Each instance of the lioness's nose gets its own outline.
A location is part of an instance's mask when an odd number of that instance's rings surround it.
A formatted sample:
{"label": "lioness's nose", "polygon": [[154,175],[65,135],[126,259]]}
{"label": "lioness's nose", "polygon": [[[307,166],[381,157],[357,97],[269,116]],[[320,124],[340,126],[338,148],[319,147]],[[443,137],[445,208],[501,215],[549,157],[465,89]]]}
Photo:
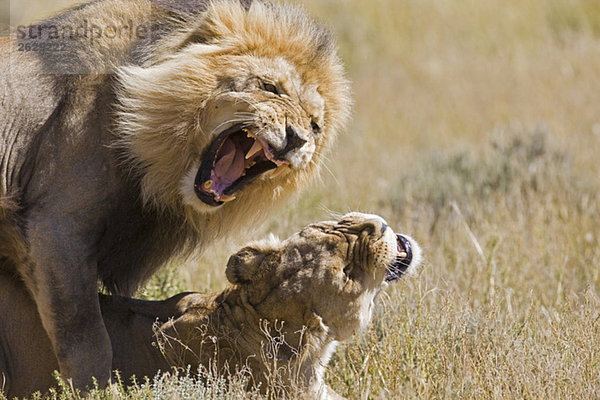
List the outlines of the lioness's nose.
{"label": "lioness's nose", "polygon": [[382,222],[381,227],[380,234],[381,232],[382,236],[388,227],[388,225],[384,222]]}
{"label": "lioness's nose", "polygon": [[298,135],[297,131],[291,126],[286,127],[286,144],[285,148],[281,152],[281,156],[282,156],[294,150],[301,148],[307,141]]}
{"label": "lioness's nose", "polygon": [[381,217],[377,215],[371,214],[365,214],[357,212],[352,212],[345,215],[339,223],[350,222],[354,230],[359,231],[366,230],[372,233],[379,232],[382,236],[388,228],[387,222]]}
{"label": "lioness's nose", "polygon": [[353,228],[358,231],[365,231],[371,234],[375,235],[378,233],[382,235],[384,234],[388,226],[383,220],[379,219],[370,219],[354,224]]}

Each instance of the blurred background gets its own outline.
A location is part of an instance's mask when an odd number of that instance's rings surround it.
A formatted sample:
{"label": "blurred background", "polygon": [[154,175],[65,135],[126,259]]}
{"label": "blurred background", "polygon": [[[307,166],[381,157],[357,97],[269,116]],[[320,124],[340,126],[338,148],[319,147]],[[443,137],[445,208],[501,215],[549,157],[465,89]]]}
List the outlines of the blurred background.
{"label": "blurred background", "polygon": [[[306,0],[299,3],[337,34],[341,55],[353,84],[354,102],[353,120],[339,139],[318,186],[312,187],[263,229],[252,233],[258,238],[267,230],[285,236],[312,221],[329,217],[330,213],[357,210],[379,213],[397,230],[413,235],[425,248],[426,262],[421,274],[389,290],[366,339],[358,339],[337,353],[327,380],[341,393],[354,398],[479,398],[598,398],[600,394],[599,318],[600,212],[600,2],[596,0]],[[214,291],[226,285],[222,266],[240,242],[221,243],[185,269],[169,269],[157,276],[141,295],[158,298],[185,288]],[[56,11],[71,1],[11,1],[12,25],[27,23]]]}

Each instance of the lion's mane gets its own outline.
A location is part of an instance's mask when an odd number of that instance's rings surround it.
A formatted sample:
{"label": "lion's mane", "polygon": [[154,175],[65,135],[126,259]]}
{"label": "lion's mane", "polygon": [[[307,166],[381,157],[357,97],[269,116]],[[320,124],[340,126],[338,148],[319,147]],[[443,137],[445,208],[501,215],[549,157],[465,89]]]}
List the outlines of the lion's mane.
{"label": "lion's mane", "polygon": [[[205,248],[217,239],[237,235],[265,220],[277,204],[312,180],[349,112],[348,86],[331,35],[296,7],[243,0],[99,0],[84,3],[25,30],[17,26],[15,39],[0,42],[0,198],[11,198],[0,202],[0,268],[17,273],[31,292],[63,373],[81,388],[94,376],[104,383],[108,380],[111,354],[109,337],[101,317],[97,293],[98,279],[112,293],[131,294],[169,259]],[[90,28],[85,35],[75,34],[80,27]],[[19,52],[19,46],[41,51]]]}

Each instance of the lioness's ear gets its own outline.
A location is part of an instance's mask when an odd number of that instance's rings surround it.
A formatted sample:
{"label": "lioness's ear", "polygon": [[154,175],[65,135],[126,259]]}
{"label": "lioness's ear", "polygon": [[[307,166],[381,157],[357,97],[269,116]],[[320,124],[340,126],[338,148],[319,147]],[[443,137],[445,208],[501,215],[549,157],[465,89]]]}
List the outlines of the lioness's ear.
{"label": "lioness's ear", "polygon": [[226,275],[227,279],[233,284],[248,283],[259,280],[272,270],[277,264],[280,257],[279,253],[280,247],[279,239],[272,237],[262,242],[257,242],[245,247],[235,254],[231,256],[227,264]]}
{"label": "lioness's ear", "polygon": [[259,267],[264,259],[265,255],[257,249],[250,247],[245,247],[237,253],[231,256],[228,262],[226,270],[226,276],[229,281],[234,284],[252,282]]}

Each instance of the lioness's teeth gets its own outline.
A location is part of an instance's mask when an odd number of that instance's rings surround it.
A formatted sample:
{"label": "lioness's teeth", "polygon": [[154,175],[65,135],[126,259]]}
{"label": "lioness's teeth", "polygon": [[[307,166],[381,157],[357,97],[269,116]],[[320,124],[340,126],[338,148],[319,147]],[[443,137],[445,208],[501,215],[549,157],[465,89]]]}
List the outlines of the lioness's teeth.
{"label": "lioness's teeth", "polygon": [[287,164],[283,164],[276,168],[271,175],[271,179],[275,178],[282,174],[285,170],[287,168]]}
{"label": "lioness's teeth", "polygon": [[257,140],[256,140],[251,148],[246,155],[245,158],[248,159],[250,158],[262,150],[263,148],[259,141]]}
{"label": "lioness's teeth", "polygon": [[400,252],[399,255],[400,258],[404,258],[403,259],[408,257],[408,254],[407,253],[403,251],[404,252]]}
{"label": "lioness's teeth", "polygon": [[234,196],[232,196],[224,194],[220,196],[219,201],[225,202],[229,202],[234,200],[237,198]]}
{"label": "lioness's teeth", "polygon": [[214,182],[212,180],[208,180],[204,183],[204,187],[205,189],[209,189],[213,186]]}

